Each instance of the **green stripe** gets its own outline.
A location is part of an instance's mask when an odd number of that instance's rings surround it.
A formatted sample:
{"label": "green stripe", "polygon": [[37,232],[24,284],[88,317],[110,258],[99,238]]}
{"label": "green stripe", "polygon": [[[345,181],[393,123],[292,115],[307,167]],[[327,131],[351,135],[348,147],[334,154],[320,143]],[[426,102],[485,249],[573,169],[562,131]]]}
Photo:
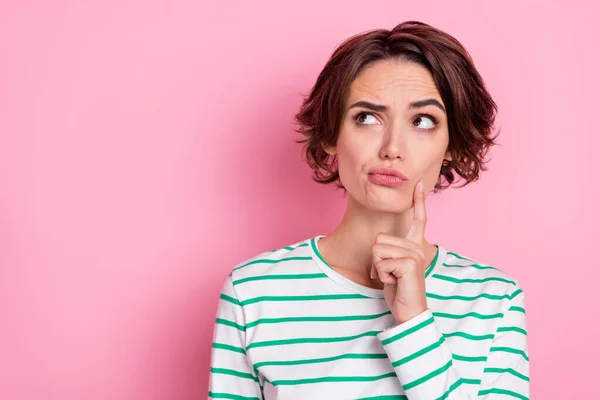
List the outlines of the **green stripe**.
{"label": "green stripe", "polygon": [[477,385],[481,384],[481,379],[472,379],[462,378],[463,383],[466,384],[472,384]]}
{"label": "green stripe", "polygon": [[481,356],[475,357],[452,354],[452,358],[455,360],[459,361],[472,362],[486,362],[487,360],[487,356]]}
{"label": "green stripe", "polygon": [[449,264],[443,263],[442,265],[445,267],[456,267],[463,268],[472,267],[476,269],[483,270],[487,269],[491,269],[498,270],[495,267],[487,265],[473,264],[465,265]]}
{"label": "green stripe", "polygon": [[317,383],[328,382],[366,382],[375,381],[383,379],[392,377],[396,378],[396,372],[392,372],[381,375],[373,376],[331,376],[315,378],[311,378],[292,380],[281,380],[271,381],[272,386],[289,385],[296,385]]}
{"label": "green stripe", "polygon": [[221,294],[220,297],[222,299],[229,302],[234,304],[236,305],[240,305],[240,302],[236,299],[230,296],[223,294]]}
{"label": "green stripe", "polygon": [[220,318],[216,318],[216,323],[219,324],[225,325],[236,328],[237,329],[241,331],[245,331],[246,329],[245,327],[236,323],[232,321],[227,320]]}
{"label": "green stripe", "polygon": [[266,361],[255,364],[253,368],[257,369],[263,366],[281,366],[300,365],[307,364],[322,363],[336,361],[342,359],[387,359],[388,357],[386,353],[348,353],[346,354],[338,355],[338,356],[322,358],[310,359],[295,360],[277,361]]}
{"label": "green stripe", "polygon": [[485,340],[492,339],[494,338],[494,334],[481,335],[473,335],[463,332],[450,332],[452,333],[443,334],[444,337],[456,337],[454,336],[465,338],[471,340]]}
{"label": "green stripe", "polygon": [[489,367],[484,369],[484,373],[508,373],[525,381],[530,382],[530,378],[520,373],[513,369],[509,368],[495,368]]}
{"label": "green stripe", "polygon": [[370,299],[369,297],[359,294],[332,294],[330,295],[318,295],[296,296],[262,296],[245,300],[240,303],[243,306],[250,304],[266,301],[310,301],[333,300],[358,299]]}
{"label": "green stripe", "polygon": [[514,293],[510,295],[510,298],[511,300],[519,294],[523,292],[522,289],[519,289],[514,292]]}
{"label": "green stripe", "polygon": [[451,255],[457,258],[469,261],[475,262],[474,260],[458,254],[453,252],[447,251],[447,254],[450,255]]}
{"label": "green stripe", "polygon": [[380,395],[382,396],[367,397],[356,399],[359,400],[408,400],[408,397],[404,395]]}
{"label": "green stripe", "polygon": [[512,306],[507,310],[510,311],[516,311],[520,312],[525,313],[525,309],[521,307],[517,306]]}
{"label": "green stripe", "polygon": [[437,247],[437,250],[434,258],[432,262],[425,272],[425,278],[426,278],[430,275],[434,268],[436,264],[439,257],[439,246],[435,246]]}
{"label": "green stripe", "polygon": [[327,343],[349,341],[364,337],[371,336],[375,336],[382,331],[369,331],[356,335],[341,337],[305,338],[284,339],[280,340],[274,340],[258,342],[254,342],[247,346],[247,349],[258,347],[272,346],[283,345],[295,344],[314,343]]}
{"label": "green stripe", "polygon": [[437,342],[430,345],[414,353],[396,361],[391,364],[395,368],[410,361],[419,357],[438,347],[445,341],[444,336],[437,341]]}
{"label": "green stripe", "polygon": [[480,390],[478,394],[478,396],[480,396],[492,393],[497,394],[502,394],[514,397],[523,400],[529,400],[529,398],[525,396],[515,392],[508,390],[504,389],[492,388],[490,389]]}
{"label": "green stripe", "polygon": [[324,264],[330,268],[331,268],[321,255],[319,251],[317,245],[316,247],[316,242],[314,238],[312,238],[310,242],[312,247],[313,251],[317,256]]}
{"label": "green stripe", "polygon": [[217,398],[222,399],[243,400],[262,400],[257,397],[249,397],[237,395],[229,393],[220,392],[213,392],[209,391],[208,394],[209,397],[217,399]]}
{"label": "green stripe", "polygon": [[308,246],[308,243],[302,243],[302,244],[295,246],[297,247],[287,246],[280,249],[273,250],[269,250],[270,252],[274,252],[282,250],[293,250],[297,248],[304,247]]}
{"label": "green stripe", "polygon": [[216,374],[222,374],[234,376],[247,379],[251,379],[257,382],[258,382],[258,378],[251,374],[234,370],[222,368],[210,368],[210,372]]}
{"label": "green stripe", "polygon": [[323,273],[317,273],[313,274],[292,274],[270,275],[265,275],[253,276],[245,278],[240,279],[233,281],[233,285],[237,285],[245,282],[263,280],[287,280],[306,279],[321,278],[325,278],[328,276]]}
{"label": "green stripe", "polygon": [[221,343],[213,343],[212,346],[214,348],[220,349],[227,350],[240,353],[242,354],[246,354],[246,351],[242,348],[225,344]]}
{"label": "green stripe", "polygon": [[491,347],[489,351],[492,352],[505,352],[509,353],[518,354],[522,356],[528,361],[529,361],[529,357],[527,355],[523,350],[507,347]]}
{"label": "green stripe", "polygon": [[499,327],[497,331],[500,332],[505,332],[512,331],[521,333],[525,335],[527,335],[526,329],[525,331],[524,329],[517,327]]}
{"label": "green stripe", "polygon": [[484,320],[489,319],[502,318],[504,313],[488,314],[482,314],[475,312],[469,312],[465,314],[454,314],[438,312],[434,312],[433,314],[435,317],[455,319],[460,319],[464,318],[471,317]]}
{"label": "green stripe", "polygon": [[426,320],[409,329],[408,329],[393,336],[382,341],[383,346],[393,342],[414,332],[419,330],[424,327],[433,323],[434,321],[433,317],[431,317]]}
{"label": "green stripe", "polygon": [[296,248],[303,247],[307,247],[308,245],[308,243],[302,243],[302,244],[295,246],[297,247],[293,247],[289,246],[283,248],[285,249],[290,250],[292,250]]}
{"label": "green stripe", "polygon": [[435,274],[431,276],[436,279],[448,281],[456,283],[481,283],[491,281],[498,281],[512,284],[515,285],[517,284],[514,281],[498,277],[492,277],[476,279],[466,278],[460,279],[443,275]]}
{"label": "green stripe", "polygon": [[[260,393],[262,398],[262,400],[265,400],[264,393],[264,383],[259,380]],[[255,376],[260,376],[260,374],[258,370],[256,369],[254,369]],[[266,382],[266,378],[264,381]]]}
{"label": "green stripe", "polygon": [[436,399],[437,400],[445,400],[452,391],[453,391],[460,386],[463,382],[462,378],[459,378],[455,383],[451,385],[447,391],[441,396]]}
{"label": "green stripe", "polygon": [[235,271],[253,264],[274,264],[282,262],[291,261],[307,260],[311,260],[311,257],[306,256],[303,256],[299,257],[290,257],[272,260],[273,259],[260,259],[254,260],[240,266],[234,268],[233,271]]}
{"label": "green stripe", "polygon": [[472,301],[480,298],[484,298],[492,300],[496,300],[509,299],[510,295],[507,294],[503,295],[495,295],[486,293],[482,293],[478,295],[474,296],[466,296],[458,295],[446,296],[430,293],[426,293],[426,296],[432,298],[442,300],[453,300]]}
{"label": "green stripe", "polygon": [[319,316],[297,317],[269,318],[264,318],[249,322],[246,326],[248,329],[260,324],[267,323],[301,322],[335,322],[346,321],[367,320],[376,319],[386,315],[391,315],[391,311],[387,311],[383,313],[371,315],[361,315],[339,316]]}
{"label": "green stripe", "polygon": [[452,364],[452,360],[450,360],[447,364],[416,380],[412,382],[402,385],[403,389],[406,391],[411,389],[443,373],[450,368]]}

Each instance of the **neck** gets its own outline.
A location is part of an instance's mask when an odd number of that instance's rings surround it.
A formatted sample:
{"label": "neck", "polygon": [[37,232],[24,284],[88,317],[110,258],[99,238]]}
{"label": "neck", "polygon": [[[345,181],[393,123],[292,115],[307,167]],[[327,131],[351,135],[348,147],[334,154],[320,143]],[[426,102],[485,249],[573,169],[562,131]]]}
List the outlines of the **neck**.
{"label": "neck", "polygon": [[[346,210],[341,222],[332,233],[319,241],[319,245],[322,255],[329,264],[352,270],[368,277],[370,272],[372,260],[372,247],[379,233],[385,233],[400,237],[405,237],[409,230],[413,219],[414,207],[402,212],[383,212],[370,210],[353,200],[349,195]],[[437,251],[436,247],[425,240],[424,244],[426,268],[432,261]]]}

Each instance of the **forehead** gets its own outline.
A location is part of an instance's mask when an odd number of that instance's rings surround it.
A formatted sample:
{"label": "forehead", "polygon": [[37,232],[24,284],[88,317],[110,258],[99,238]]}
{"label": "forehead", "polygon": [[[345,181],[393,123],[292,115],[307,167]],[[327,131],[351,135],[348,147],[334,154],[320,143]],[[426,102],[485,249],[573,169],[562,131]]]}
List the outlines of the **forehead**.
{"label": "forehead", "polygon": [[409,62],[397,60],[380,60],[364,68],[350,86],[349,101],[353,101],[366,97],[376,100],[392,103],[400,101],[411,101],[426,98],[434,98],[442,102],[441,97],[436,87],[431,74],[426,68],[413,62]]}

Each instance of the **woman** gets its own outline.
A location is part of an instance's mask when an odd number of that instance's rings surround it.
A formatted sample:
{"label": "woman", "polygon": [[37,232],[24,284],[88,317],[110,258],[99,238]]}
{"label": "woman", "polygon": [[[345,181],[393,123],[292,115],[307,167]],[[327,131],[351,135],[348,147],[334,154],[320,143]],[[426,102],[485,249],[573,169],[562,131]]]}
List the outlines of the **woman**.
{"label": "woman", "polygon": [[526,337],[524,295],[517,282],[501,270],[426,241],[426,194],[448,188],[457,174],[470,184],[485,167],[484,157],[495,138],[492,128],[497,109],[468,53],[455,38],[424,23],[409,20],[390,31],[377,30],[351,37],[333,53],[296,118],[304,135],[304,153],[318,183],[335,183],[348,195],[345,216],[332,234],[313,237],[274,251],[265,252],[235,266],[224,284],[214,331],[209,397],[235,399],[484,399],[529,398],[529,362]]}

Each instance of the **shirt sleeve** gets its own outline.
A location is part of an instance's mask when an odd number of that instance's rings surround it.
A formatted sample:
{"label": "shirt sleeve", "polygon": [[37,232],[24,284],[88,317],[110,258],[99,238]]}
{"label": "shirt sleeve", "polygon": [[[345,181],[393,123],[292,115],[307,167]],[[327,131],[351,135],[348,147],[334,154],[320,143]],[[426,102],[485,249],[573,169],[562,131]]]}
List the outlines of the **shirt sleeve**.
{"label": "shirt sleeve", "polygon": [[518,286],[511,296],[493,339],[486,362],[476,398],[472,394],[453,364],[452,352],[438,328],[430,309],[399,325],[379,333],[378,336],[387,354],[409,400],[455,399],[466,400],[488,400],[512,398],[525,400],[529,399],[529,362],[526,333],[524,300],[523,292]]}
{"label": "shirt sleeve", "polygon": [[209,379],[209,387],[208,398],[219,399],[229,399],[262,400],[262,390],[258,376],[258,372],[254,370],[246,356],[245,341],[246,332],[244,312],[233,285],[231,274],[224,283],[220,297],[214,329],[211,356],[211,365]]}
{"label": "shirt sleeve", "polygon": [[517,289],[511,296],[508,309],[505,313],[495,335],[485,367],[477,399],[490,400],[505,395],[520,399],[528,399],[530,390],[529,369],[529,362],[526,325],[524,295],[522,289]]}

